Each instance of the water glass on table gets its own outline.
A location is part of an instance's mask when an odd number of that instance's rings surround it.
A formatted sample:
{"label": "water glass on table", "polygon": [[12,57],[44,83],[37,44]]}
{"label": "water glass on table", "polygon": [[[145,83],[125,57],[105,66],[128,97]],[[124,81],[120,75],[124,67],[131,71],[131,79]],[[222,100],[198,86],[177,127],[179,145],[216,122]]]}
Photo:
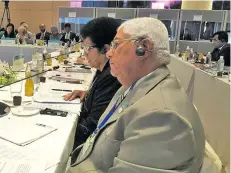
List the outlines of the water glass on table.
{"label": "water glass on table", "polygon": [[10,96],[14,106],[21,106],[22,100],[22,87],[23,83],[22,81],[17,83],[12,84],[9,86],[10,92]]}

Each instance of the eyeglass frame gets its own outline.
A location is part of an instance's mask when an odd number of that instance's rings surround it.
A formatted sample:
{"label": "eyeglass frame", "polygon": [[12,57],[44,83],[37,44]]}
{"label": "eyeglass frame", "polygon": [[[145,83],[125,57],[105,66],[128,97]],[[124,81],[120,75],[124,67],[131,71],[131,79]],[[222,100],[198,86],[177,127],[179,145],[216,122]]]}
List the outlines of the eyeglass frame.
{"label": "eyeglass frame", "polygon": [[87,46],[83,45],[83,40],[82,39],[77,43],[79,43],[81,48],[87,53],[90,52],[88,51],[95,48],[99,48],[99,47],[95,45],[91,46]]}
{"label": "eyeglass frame", "polygon": [[112,45],[114,44],[115,46],[115,43],[116,39],[114,39],[111,41],[110,48],[113,52],[121,45],[123,44],[121,43],[126,43],[130,41],[138,42],[140,39],[138,38],[131,38],[127,39],[122,39],[122,40],[116,47]]}
{"label": "eyeglass frame", "polygon": [[210,42],[218,41],[220,39],[210,38]]}

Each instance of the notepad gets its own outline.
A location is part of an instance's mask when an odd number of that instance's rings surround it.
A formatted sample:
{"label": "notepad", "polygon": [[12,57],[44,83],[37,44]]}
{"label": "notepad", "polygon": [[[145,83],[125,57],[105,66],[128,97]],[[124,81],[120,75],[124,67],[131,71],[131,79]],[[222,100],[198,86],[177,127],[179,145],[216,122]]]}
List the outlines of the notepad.
{"label": "notepad", "polygon": [[51,93],[46,92],[42,93],[43,92],[38,92],[36,93],[35,93],[34,97],[34,101],[40,103],[55,103],[72,104],[79,104],[80,102],[79,98],[72,101],[65,101],[63,97],[64,95],[68,93],[69,92],[49,92]]}
{"label": "notepad", "polygon": [[[59,84],[56,85],[56,88],[54,84],[49,84],[45,83],[39,87],[38,92],[36,92],[34,96],[34,100],[35,102],[44,103],[55,103],[72,104],[79,104],[80,102],[79,98],[72,101],[65,101],[63,97],[65,95],[71,92],[59,91],[52,91],[52,89],[60,89]],[[67,87],[72,84],[67,85],[67,84],[65,85],[61,85],[64,87],[61,89],[66,90],[72,90],[74,86],[71,86],[72,88]],[[51,88],[52,87],[54,88]]]}
{"label": "notepad", "polygon": [[3,119],[5,120],[0,121],[0,138],[1,138],[7,141],[11,142],[20,146],[24,146],[29,144],[51,133],[57,129],[50,126],[47,126],[43,124],[25,123],[23,123],[23,121],[18,122],[17,120],[7,119]]}

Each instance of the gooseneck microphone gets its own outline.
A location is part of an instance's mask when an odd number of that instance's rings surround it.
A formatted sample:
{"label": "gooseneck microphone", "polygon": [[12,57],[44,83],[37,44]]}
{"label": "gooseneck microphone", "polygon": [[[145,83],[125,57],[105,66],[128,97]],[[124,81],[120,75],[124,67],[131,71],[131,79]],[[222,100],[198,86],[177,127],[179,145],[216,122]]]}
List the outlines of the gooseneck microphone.
{"label": "gooseneck microphone", "polygon": [[17,83],[30,78],[37,76],[41,74],[43,74],[49,71],[55,70],[59,69],[59,66],[56,66],[52,67],[52,69],[45,70],[39,73],[37,73],[33,75],[23,78],[14,82],[7,84],[3,86],[0,86],[0,88],[5,88],[3,87],[9,86],[13,84]]}
{"label": "gooseneck microphone", "polygon": [[48,57],[51,58],[56,58],[58,56],[61,56],[68,55],[76,52],[74,51],[72,51],[67,53],[56,55],[56,56]]}
{"label": "gooseneck microphone", "polygon": [[[37,76],[41,74],[43,74],[49,71],[56,70],[60,67],[59,66],[56,66],[52,67],[52,69],[45,70],[39,73],[32,75],[28,77],[26,77],[22,79],[16,81],[5,85],[4,86],[0,86],[0,88],[5,88],[3,87],[9,86],[16,83],[20,82],[29,78],[31,78]],[[0,101],[0,118],[6,115],[10,112],[11,109],[10,106],[5,103],[4,103]]]}

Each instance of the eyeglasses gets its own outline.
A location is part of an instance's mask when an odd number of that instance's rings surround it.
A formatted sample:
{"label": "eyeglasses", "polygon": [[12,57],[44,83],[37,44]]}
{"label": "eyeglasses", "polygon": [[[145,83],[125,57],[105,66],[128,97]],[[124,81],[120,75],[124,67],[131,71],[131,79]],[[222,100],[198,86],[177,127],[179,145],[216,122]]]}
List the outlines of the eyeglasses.
{"label": "eyeglasses", "polygon": [[212,38],[211,37],[210,42],[214,42],[219,40],[218,39]]}
{"label": "eyeglasses", "polygon": [[123,39],[123,40],[119,42],[118,40],[113,40],[110,45],[110,49],[113,51],[115,51],[119,46],[120,45],[123,43],[126,43],[130,41],[134,41],[135,42],[139,40],[136,38],[130,38],[128,39]]}
{"label": "eyeglasses", "polygon": [[95,48],[99,48],[96,46],[86,46],[81,43],[79,44],[81,44],[81,48],[87,53],[90,52],[88,51]]}

